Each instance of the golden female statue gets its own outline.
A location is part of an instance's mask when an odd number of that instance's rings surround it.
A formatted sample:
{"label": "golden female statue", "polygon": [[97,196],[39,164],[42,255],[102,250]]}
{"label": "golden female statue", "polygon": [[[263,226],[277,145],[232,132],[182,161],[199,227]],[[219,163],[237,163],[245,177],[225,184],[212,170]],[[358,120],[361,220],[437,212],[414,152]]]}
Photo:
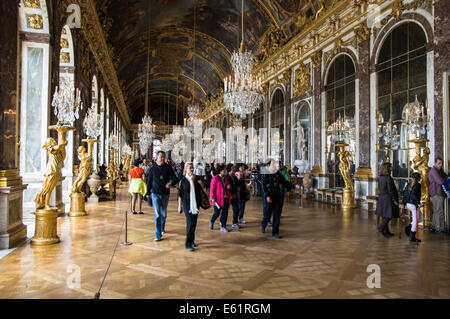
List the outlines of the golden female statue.
{"label": "golden female statue", "polygon": [[45,178],[42,189],[37,195],[35,199],[37,209],[41,209],[43,208],[50,209],[49,202],[50,196],[54,188],[61,177],[61,171],[64,166],[64,160],[66,155],[65,148],[68,142],[64,140],[61,144],[57,144],[53,138],[48,138],[42,148],[47,150],[48,156],[48,161],[45,173],[44,174]]}
{"label": "golden female statue", "polygon": [[340,152],[339,153],[339,161],[340,159],[339,168],[340,172],[345,183],[345,188],[353,191],[353,183],[350,174],[350,168],[351,162],[350,160],[351,156],[349,152],[347,151],[342,151]]}
{"label": "golden female statue", "polygon": [[72,193],[81,193],[81,189],[83,185],[88,177],[91,171],[92,165],[92,156],[91,152],[86,152],[85,146],[81,146],[77,149],[79,161],[80,159],[79,173],[77,178],[73,185],[72,189]]}
{"label": "golden female statue", "polygon": [[431,169],[428,165],[430,150],[428,147],[425,147],[423,152],[423,156],[421,158],[420,153],[416,153],[416,155],[413,160],[414,166],[415,169],[420,173],[421,177],[421,202],[427,202],[429,197],[429,183],[428,176],[429,172]]}

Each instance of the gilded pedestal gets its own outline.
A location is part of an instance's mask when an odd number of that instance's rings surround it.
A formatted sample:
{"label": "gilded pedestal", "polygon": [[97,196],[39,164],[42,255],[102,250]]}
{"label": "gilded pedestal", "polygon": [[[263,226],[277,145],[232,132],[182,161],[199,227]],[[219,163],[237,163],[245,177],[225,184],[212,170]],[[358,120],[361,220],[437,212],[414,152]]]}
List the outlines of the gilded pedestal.
{"label": "gilded pedestal", "polygon": [[73,193],[70,195],[71,199],[71,203],[70,208],[69,217],[75,217],[86,216],[87,214],[85,210],[85,194],[83,193]]}
{"label": "gilded pedestal", "polygon": [[35,235],[31,240],[31,244],[39,246],[44,245],[49,245],[61,242],[57,234],[57,224],[58,210],[55,208],[48,208],[46,209],[37,209],[35,214],[36,216],[35,231]]}

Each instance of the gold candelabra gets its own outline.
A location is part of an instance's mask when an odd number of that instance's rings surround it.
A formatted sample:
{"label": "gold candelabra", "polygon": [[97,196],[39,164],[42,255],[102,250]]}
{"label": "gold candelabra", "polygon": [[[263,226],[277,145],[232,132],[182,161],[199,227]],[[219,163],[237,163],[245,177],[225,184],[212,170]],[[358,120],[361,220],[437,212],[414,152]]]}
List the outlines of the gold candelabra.
{"label": "gold candelabra", "polygon": [[37,195],[35,200],[36,204],[36,215],[35,232],[34,236],[31,240],[31,245],[48,245],[58,243],[60,240],[57,234],[57,223],[58,211],[56,207],[49,206],[49,201],[51,194],[62,174],[62,169],[64,166],[64,161],[66,156],[66,152],[65,148],[67,144],[66,136],[67,132],[75,129],[74,127],[56,125],[48,127],[49,129],[58,131],[58,144],[52,137],[48,138],[42,148],[47,149],[48,159],[46,170],[44,174],[45,178],[42,189]]}
{"label": "gold candelabra", "polygon": [[354,194],[354,184],[350,174],[351,156],[350,152],[345,150],[345,148],[349,144],[341,143],[334,144],[339,147],[339,152],[338,154],[340,163],[339,164],[339,169],[345,183],[345,187],[343,191],[342,206],[343,209],[348,209],[356,207],[355,203]]}
{"label": "gold candelabra", "polygon": [[69,215],[71,217],[85,216],[87,214],[85,210],[85,195],[81,190],[83,185],[86,181],[91,172],[92,168],[92,151],[94,143],[99,142],[95,139],[83,139],[82,141],[88,143],[88,152],[83,145],[78,148],[78,157],[80,161],[79,171],[78,176],[74,183],[72,187],[71,199],[71,203]]}

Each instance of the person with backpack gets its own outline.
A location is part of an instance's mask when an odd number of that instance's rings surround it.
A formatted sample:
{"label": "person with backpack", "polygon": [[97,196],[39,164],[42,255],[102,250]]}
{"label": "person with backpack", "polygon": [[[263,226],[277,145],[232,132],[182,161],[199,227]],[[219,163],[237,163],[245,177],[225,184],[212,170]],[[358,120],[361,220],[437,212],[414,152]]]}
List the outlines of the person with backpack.
{"label": "person with backpack", "polygon": [[420,202],[421,194],[421,185],[419,182],[422,176],[417,172],[412,173],[412,179],[410,183],[406,185],[403,194],[403,202],[406,203],[406,208],[411,211],[412,219],[411,223],[406,229],[406,234],[409,230],[409,240],[412,242],[416,242],[418,243],[422,241],[416,237],[417,225],[419,221],[423,220],[423,216],[420,211],[420,207],[423,207]]}

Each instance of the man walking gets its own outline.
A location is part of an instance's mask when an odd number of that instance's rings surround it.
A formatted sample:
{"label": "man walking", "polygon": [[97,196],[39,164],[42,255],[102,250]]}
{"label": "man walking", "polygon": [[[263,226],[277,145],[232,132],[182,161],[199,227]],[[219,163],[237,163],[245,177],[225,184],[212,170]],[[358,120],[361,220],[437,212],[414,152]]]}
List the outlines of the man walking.
{"label": "man walking", "polygon": [[175,186],[177,183],[177,178],[171,166],[165,162],[165,152],[159,151],[157,154],[156,164],[150,168],[147,178],[147,189],[146,198],[150,201],[151,199],[154,212],[156,237],[155,235],[155,241],[160,241],[162,236],[165,232],[166,214],[170,192],[170,185]]}
{"label": "man walking", "polygon": [[447,175],[442,171],[443,162],[442,158],[437,157],[435,163],[429,173],[429,178],[430,188],[429,193],[433,206],[432,227],[431,231],[433,232],[440,233],[444,231],[444,193],[442,188],[442,184],[446,181]]}

